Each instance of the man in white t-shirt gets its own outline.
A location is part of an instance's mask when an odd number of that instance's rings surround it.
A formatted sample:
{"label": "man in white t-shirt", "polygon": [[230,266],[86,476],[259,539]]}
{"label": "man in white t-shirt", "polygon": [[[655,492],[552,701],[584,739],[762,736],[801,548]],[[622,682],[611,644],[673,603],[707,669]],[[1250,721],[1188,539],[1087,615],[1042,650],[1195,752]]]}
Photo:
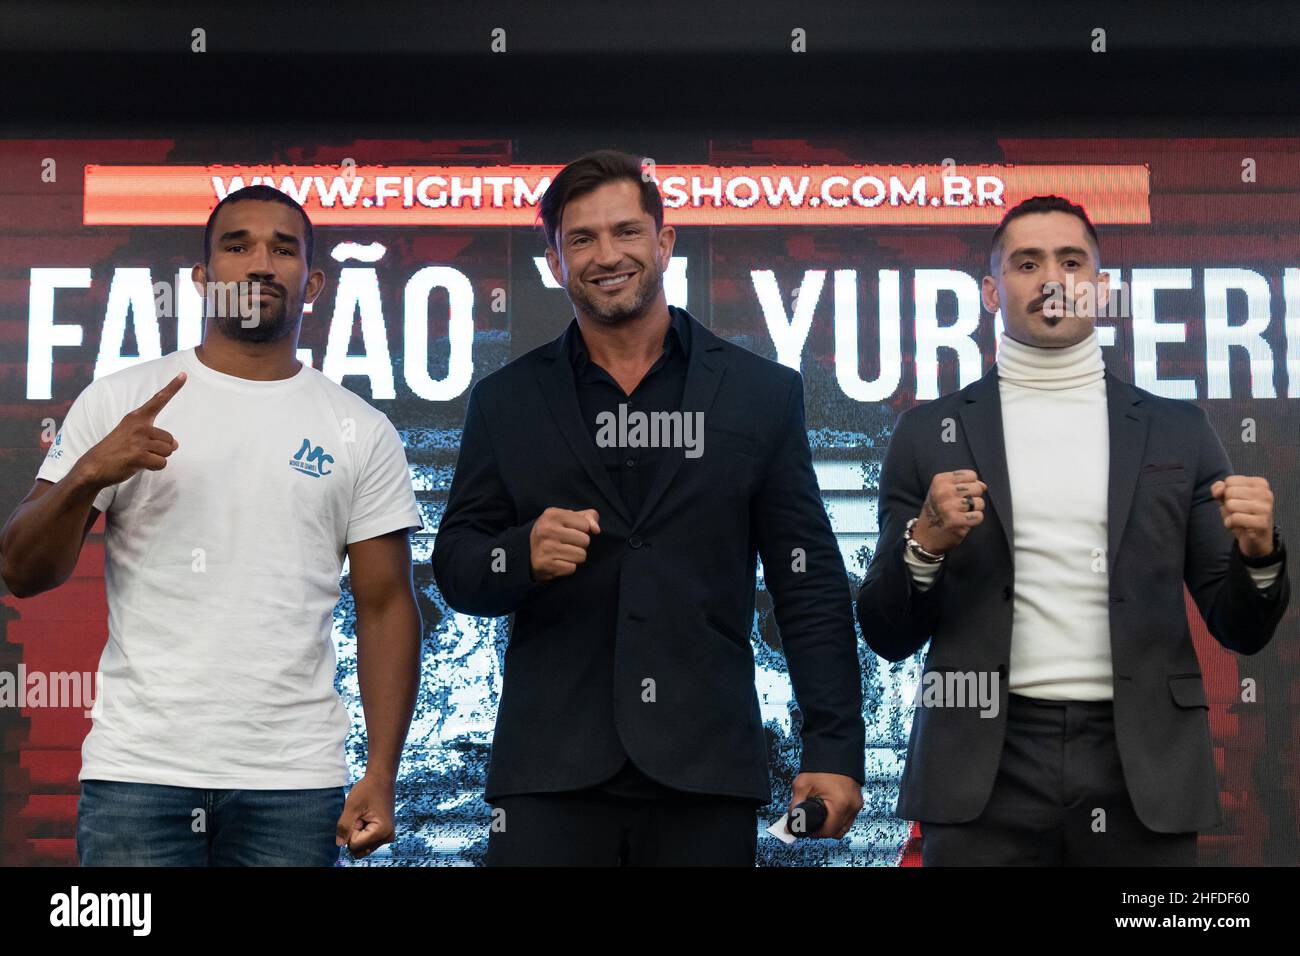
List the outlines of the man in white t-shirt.
{"label": "man in white t-shirt", "polygon": [[[213,210],[205,236],[205,262],[191,276],[202,293],[232,282],[234,308],[216,308],[209,294],[203,343],[94,380],[75,400],[29,494],[0,531],[0,573],[16,597],[27,597],[57,587],[72,574],[86,535],[102,511],[106,516],[107,642],[101,658],[102,690],[83,750],[77,841],[82,865],[332,865],[345,842],[354,856],[365,856],[392,838],[395,777],[418,686],[421,623],[411,576],[409,530],[422,527],[402,443],[386,416],[295,357],[303,306],[318,296],[326,277],[311,267],[313,228],[299,204],[271,187],[252,186],[230,194]],[[331,624],[346,553],[357,616],[359,676],[368,733],[368,768],[344,800],[348,716],[336,691]]]}

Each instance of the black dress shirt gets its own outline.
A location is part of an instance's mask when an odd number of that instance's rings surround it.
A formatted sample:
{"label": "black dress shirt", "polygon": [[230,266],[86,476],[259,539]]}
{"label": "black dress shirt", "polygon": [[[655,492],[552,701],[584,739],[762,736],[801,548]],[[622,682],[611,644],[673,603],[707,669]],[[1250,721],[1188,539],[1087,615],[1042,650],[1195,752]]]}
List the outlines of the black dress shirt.
{"label": "black dress shirt", "polygon": [[[579,406],[594,445],[598,434],[598,416],[605,411],[618,418],[618,405],[627,404],[628,411],[659,412],[680,410],[687,372],[691,330],[679,311],[671,309],[672,321],[665,336],[662,353],[629,395],[604,368],[591,360],[575,318],[571,331],[569,355],[572,362]],[[630,513],[637,516],[665,452],[663,447],[620,448],[596,446],[597,454]],[[658,799],[683,796],[683,792],[665,786],[646,776],[629,759],[618,773],[593,789],[622,796]]]}

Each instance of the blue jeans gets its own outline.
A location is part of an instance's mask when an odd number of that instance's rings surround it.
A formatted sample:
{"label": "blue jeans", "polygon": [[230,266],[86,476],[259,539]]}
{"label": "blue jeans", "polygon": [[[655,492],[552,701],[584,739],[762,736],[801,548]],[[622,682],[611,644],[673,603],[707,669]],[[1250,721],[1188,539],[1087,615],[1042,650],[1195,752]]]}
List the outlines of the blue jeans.
{"label": "blue jeans", "polygon": [[81,866],[333,866],[340,852],[335,843],[335,826],[344,805],[343,787],[289,790],[216,790],[101,780],[83,780],[78,808],[77,849]]}

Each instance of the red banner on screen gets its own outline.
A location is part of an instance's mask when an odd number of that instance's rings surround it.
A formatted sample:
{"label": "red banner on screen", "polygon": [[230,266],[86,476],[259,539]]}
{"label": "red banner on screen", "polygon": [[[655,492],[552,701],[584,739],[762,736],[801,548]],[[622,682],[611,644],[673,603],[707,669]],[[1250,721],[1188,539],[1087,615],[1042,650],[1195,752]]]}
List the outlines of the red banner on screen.
{"label": "red banner on screen", "polygon": [[[645,166],[642,173],[658,182],[668,219],[674,225],[990,225],[999,222],[1006,209],[1031,196],[1055,193],[1082,205],[1095,223],[1149,223],[1149,168],[1144,165],[867,165]],[[85,166],[85,225],[202,225],[225,193],[256,182],[271,185],[299,200],[315,225],[531,226],[536,222],[540,198],[561,165],[447,166]]]}

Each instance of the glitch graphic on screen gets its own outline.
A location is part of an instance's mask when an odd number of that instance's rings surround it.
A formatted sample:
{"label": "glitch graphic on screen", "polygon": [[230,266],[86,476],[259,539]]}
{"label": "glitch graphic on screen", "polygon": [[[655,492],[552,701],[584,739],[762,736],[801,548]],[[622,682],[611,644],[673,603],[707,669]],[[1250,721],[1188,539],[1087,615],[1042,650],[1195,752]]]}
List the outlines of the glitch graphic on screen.
{"label": "glitch graphic on screen", "polygon": [[[883,451],[901,412],[973,383],[992,367],[1001,319],[981,307],[991,233],[1008,208],[1031,195],[1059,194],[1083,206],[1097,227],[1119,314],[1097,322],[1106,365],[1125,382],[1205,408],[1238,473],[1268,477],[1282,529],[1300,529],[1300,171],[1295,140],[989,138],[954,160],[925,145],[881,159],[842,141],[704,141],[647,162],[678,238],[665,278],[666,296],[720,336],[803,374],[808,434],[823,499],[855,593],[878,542],[877,497]],[[537,202],[567,158],[523,139],[442,142],[324,137],[240,161],[221,141],[193,138],[1,141],[0,336],[0,473],[13,505],[27,491],[73,399],[93,380],[201,341],[203,304],[190,279],[209,212],[226,193],[257,182],[272,185],[300,201],[316,228],[315,266],[326,271],[325,290],[304,316],[298,357],[387,414],[402,438],[425,527],[412,537],[415,583],[425,626],[422,685],[397,784],[397,840],[358,865],[480,865],[485,859],[490,807],[481,799],[501,684],[508,618],[475,618],[449,609],[435,584],[429,560],[454,470],[470,387],[490,373],[563,332],[573,311],[544,262]],[[1300,660],[1294,607],[1267,648],[1251,657],[1228,654],[1209,636],[1191,599],[1186,606],[1205,682],[1225,826],[1200,837],[1201,863],[1240,865],[1299,861]],[[845,840],[780,843],[760,831],[784,812],[799,759],[799,718],[761,570],[751,638],[774,797],[760,813],[759,865],[919,865],[920,828],[893,816],[924,654],[890,665],[858,639],[867,736],[865,807]],[[74,864],[77,777],[90,708],[44,707],[0,707],[0,855],[6,864]],[[51,594],[0,603],[0,672],[93,675],[107,636],[102,518],[91,533],[74,577]],[[347,756],[354,780],[365,767],[364,723],[357,682],[355,614],[345,566],[342,598],[333,615],[338,687],[352,720]]]}

